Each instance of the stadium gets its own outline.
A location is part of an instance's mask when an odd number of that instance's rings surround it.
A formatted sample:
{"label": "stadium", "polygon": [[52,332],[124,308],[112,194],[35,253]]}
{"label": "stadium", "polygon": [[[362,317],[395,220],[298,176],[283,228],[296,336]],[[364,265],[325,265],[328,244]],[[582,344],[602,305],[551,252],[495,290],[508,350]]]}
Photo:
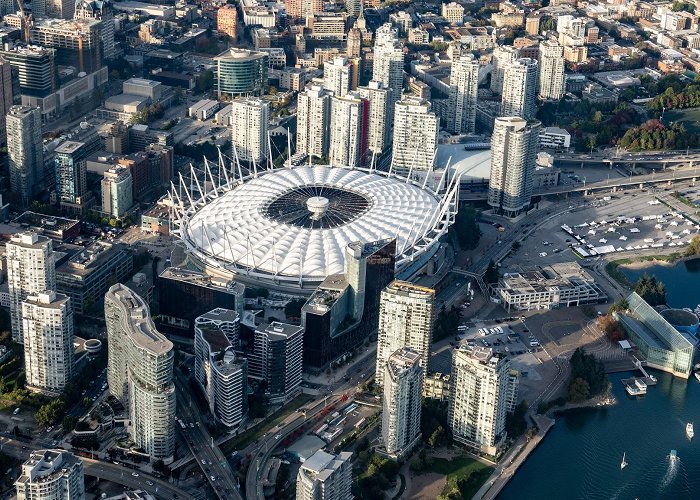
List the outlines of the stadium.
{"label": "stadium", "polygon": [[244,175],[236,162],[227,163],[223,154],[217,164],[206,160],[203,168],[190,167],[189,175],[178,179],[171,187],[169,198],[172,208],[173,233],[182,240],[191,261],[210,274],[238,280],[250,285],[310,293],[328,276],[344,272],[346,246],[353,242],[367,243],[379,240],[397,238],[397,274],[415,272],[434,254],[439,239],[453,222],[457,211],[459,186],[458,179],[440,180],[441,191],[427,187],[427,180],[420,181],[391,172],[324,165],[293,165],[289,162],[281,168],[258,169]]}

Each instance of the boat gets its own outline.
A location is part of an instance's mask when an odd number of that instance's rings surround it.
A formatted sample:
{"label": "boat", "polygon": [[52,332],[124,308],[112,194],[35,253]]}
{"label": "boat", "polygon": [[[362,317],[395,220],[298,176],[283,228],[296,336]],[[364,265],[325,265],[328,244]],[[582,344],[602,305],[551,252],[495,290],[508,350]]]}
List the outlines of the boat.
{"label": "boat", "polygon": [[700,382],[700,372],[696,371],[694,374],[695,378]]}
{"label": "boat", "polygon": [[674,449],[672,449],[669,456],[670,461],[672,465],[675,464],[678,459],[677,455],[677,451]]}
{"label": "boat", "polygon": [[694,427],[693,423],[689,422],[686,426],[686,434],[689,439],[692,439],[694,436]]}
{"label": "boat", "polygon": [[627,461],[626,460],[626,452],[623,452],[623,456],[621,464],[620,463],[620,468],[623,469],[628,465]]}

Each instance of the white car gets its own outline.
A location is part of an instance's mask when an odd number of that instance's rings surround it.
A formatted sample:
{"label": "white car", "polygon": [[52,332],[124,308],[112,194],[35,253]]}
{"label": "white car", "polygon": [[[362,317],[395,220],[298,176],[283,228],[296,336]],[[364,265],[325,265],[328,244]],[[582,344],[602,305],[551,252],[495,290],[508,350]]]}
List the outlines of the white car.
{"label": "white car", "polygon": [[136,472],[132,472],[131,476],[132,475],[134,477],[139,477],[139,474]]}

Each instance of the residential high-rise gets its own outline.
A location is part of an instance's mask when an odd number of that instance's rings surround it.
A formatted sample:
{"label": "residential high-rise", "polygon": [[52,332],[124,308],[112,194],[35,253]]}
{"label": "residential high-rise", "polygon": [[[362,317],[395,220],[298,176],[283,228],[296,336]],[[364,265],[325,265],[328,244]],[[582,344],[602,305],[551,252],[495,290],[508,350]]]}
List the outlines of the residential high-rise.
{"label": "residential high-rise", "polygon": [[232,141],[234,154],[240,161],[261,164],[268,155],[268,127],[270,108],[268,103],[260,99],[246,98],[233,100],[231,104]]}
{"label": "residential high-rise", "polygon": [[424,377],[427,372],[435,318],[435,291],[429,288],[421,287],[404,281],[394,280],[381,292],[379,310],[379,319],[377,333],[377,357],[375,373],[375,384],[379,386],[383,384],[386,360],[395,352],[401,348],[408,347],[419,353]]}
{"label": "residential high-rise", "polygon": [[225,427],[234,428],[240,426],[247,412],[247,387],[248,365],[247,360],[235,352],[235,347],[238,343],[239,314],[232,310],[217,308],[195,319],[195,335],[194,339],[195,361],[194,375],[206,397],[210,411]]}
{"label": "residential high-rise", "polygon": [[355,17],[359,17],[362,12],[362,4],[363,0],[345,0],[345,4],[348,15]]}
{"label": "residential high-rise", "polygon": [[400,101],[395,104],[392,157],[392,165],[394,170],[404,174],[412,172],[414,177],[417,172],[429,170],[433,164],[433,160],[438,141],[439,120],[436,114],[431,111],[431,103],[427,100],[407,95]]}
{"label": "residential high-rise", "polygon": [[15,234],[6,245],[6,254],[8,289],[10,301],[10,312],[13,341],[23,344],[22,323],[22,302],[30,295],[35,295],[48,290],[56,290],[55,260],[53,255],[52,240],[32,232]]}
{"label": "residential high-rise", "polygon": [[388,139],[389,130],[388,126],[389,104],[391,95],[389,90],[380,82],[370,81],[366,87],[358,87],[358,92],[361,97],[367,101],[369,105],[368,128],[368,150],[375,154],[380,155],[391,146]]}
{"label": "residential high-rise", "polygon": [[70,19],[73,17],[75,5],[75,2],[70,0],[38,0],[32,3],[32,12],[35,18],[47,18]]}
{"label": "residential high-rise", "polygon": [[479,67],[478,60],[471,54],[463,54],[453,60],[451,66],[449,101],[449,112],[450,122],[447,127],[455,133],[474,133],[475,128]]}
{"label": "residential high-rise", "polygon": [[502,45],[495,48],[493,52],[492,63],[493,67],[491,77],[490,87],[492,91],[500,95],[503,91],[505,68],[515,61],[519,58],[519,49],[509,45]]}
{"label": "residential high-rise", "polygon": [[351,92],[343,96],[332,96],[331,103],[330,136],[329,155],[331,164],[345,166],[358,167],[366,165],[366,154],[368,146],[368,125],[367,121],[368,111],[368,103],[358,92]]}
{"label": "residential high-rise", "polygon": [[22,206],[27,208],[30,204],[33,196],[38,190],[44,171],[41,113],[41,109],[27,106],[12,106],[6,117],[7,144],[9,160],[10,185],[12,192],[17,195]]}
{"label": "residential high-rise", "polygon": [[72,0],[57,0],[71,4],[70,15],[61,20],[50,18],[35,19],[31,32],[31,40],[32,44],[55,49],[56,64],[62,66],[72,66],[79,72],[93,73],[104,65],[101,37],[102,20],[94,19],[73,19],[74,10],[73,5],[76,3]]}
{"label": "residential high-rise", "polygon": [[15,90],[19,93],[19,88],[15,89],[13,87],[13,82],[11,64],[5,57],[0,55],[0,144],[7,145],[6,116],[13,105],[13,98]]}
{"label": "residential high-rise", "polygon": [[54,155],[56,183],[56,192],[58,201],[74,204],[87,193],[86,178],[87,174],[86,153],[85,144],[81,142],[67,141],[60,145],[54,150],[55,156]]}
{"label": "residential high-rise", "polygon": [[129,409],[129,433],[135,445],[145,451],[153,460],[160,459],[166,462],[172,461],[175,447],[175,430],[174,425],[176,402],[175,387],[173,383],[173,365],[174,355],[173,344],[155,328],[148,306],[142,298],[120,282],[112,286],[105,295],[104,304],[108,343],[108,358],[107,377],[110,393]]}
{"label": "residential high-rise", "polygon": [[317,13],[323,12],[324,8],[323,4],[323,0],[285,0],[286,8],[286,13],[289,18],[295,21],[307,19],[305,18],[311,16]]}
{"label": "residential high-rise", "polygon": [[22,303],[22,325],[26,381],[27,388],[32,391],[54,396],[59,395],[73,375],[73,314],[69,296],[51,291],[46,291],[35,295],[29,295]]}
{"label": "residential high-rise", "polygon": [[274,404],[288,401],[301,390],[303,355],[304,327],[277,322],[273,322],[268,325],[263,324],[257,327],[254,334],[254,354],[249,359],[249,376],[255,378],[266,381],[270,402]]}
{"label": "residential high-rise", "polygon": [[386,23],[377,30],[374,47],[373,68],[372,80],[382,83],[385,87],[391,91],[389,105],[389,125],[392,126],[393,122],[394,105],[401,97],[404,84],[403,74],[404,66],[404,57],[403,48],[398,40],[398,31],[390,23]]}
{"label": "residential high-rise", "polygon": [[362,44],[362,33],[358,28],[354,27],[349,30],[347,37],[346,52],[347,58],[358,58],[361,56]]}
{"label": "residential high-rise", "polygon": [[384,372],[384,396],[382,402],[382,423],[381,430],[382,440],[386,453],[392,456],[401,457],[413,447],[420,437],[420,430],[423,370],[421,368],[421,354],[407,347],[398,350],[389,356],[386,362]]}
{"label": "residential high-rise", "polygon": [[505,424],[507,411],[511,410],[513,386],[518,380],[510,374],[510,363],[506,357],[502,357],[489,348],[462,346],[454,351],[451,384],[451,392],[448,408],[448,422],[455,440],[480,452],[496,455],[506,437]]}
{"label": "residential high-rise", "polygon": [[101,21],[100,30],[100,36],[102,44],[102,50],[105,59],[112,59],[116,56],[115,49],[115,28],[113,7],[110,0],[78,0],[75,6],[74,19],[93,19]]}
{"label": "residential high-rise", "polygon": [[59,449],[54,450],[37,450],[31,451],[29,457],[22,465],[21,474],[15,483],[17,500],[85,500],[84,474],[82,461],[72,453]]}
{"label": "residential high-rise", "polygon": [[314,85],[299,93],[297,103],[297,141],[296,152],[306,154],[312,157],[320,158],[328,156],[330,117],[331,93],[322,87]]}
{"label": "residential high-rise", "polygon": [[565,71],[563,53],[563,47],[555,41],[550,40],[546,40],[540,43],[539,52],[539,97],[544,100],[560,100],[564,94],[565,86]]}
{"label": "residential high-rise", "polygon": [[337,96],[343,96],[350,92],[352,76],[352,66],[345,57],[336,57],[331,61],[325,62],[323,68],[323,88],[334,93]]}
{"label": "residential high-rise", "polygon": [[216,12],[217,32],[228,35],[234,42],[237,40],[237,10],[235,5],[227,4],[218,9]]}
{"label": "residential high-rise", "polygon": [[351,490],[352,482],[352,475],[351,452],[342,452],[337,455],[330,454],[320,449],[302,464],[297,475],[296,500],[352,500],[354,497]]}
{"label": "residential high-rise", "polygon": [[534,118],[537,111],[536,100],[537,86],[539,75],[538,64],[536,60],[527,58],[521,58],[509,64],[505,69],[502,96],[502,105],[501,116],[511,117],[515,116],[523,118],[527,120]]}
{"label": "residential high-rise", "polygon": [[110,217],[121,218],[130,210],[133,205],[133,178],[129,168],[123,166],[117,165],[105,171],[101,182],[102,200],[102,212]]}
{"label": "residential high-rise", "polygon": [[233,97],[244,96],[259,96],[263,94],[267,86],[268,78],[268,65],[269,57],[268,53],[236,48],[230,48],[214,58],[216,65],[216,87],[219,98],[223,94],[227,94]]}
{"label": "residential high-rise", "polygon": [[462,24],[464,20],[464,14],[465,10],[463,6],[456,2],[452,2],[448,3],[442,3],[442,9],[441,14],[449,23],[454,24]]}
{"label": "residential high-rise", "polygon": [[491,164],[488,199],[488,204],[496,210],[509,215],[516,215],[530,204],[533,186],[533,178],[536,166],[537,147],[541,126],[539,121],[529,122],[519,117],[500,117],[495,120],[491,143]]}

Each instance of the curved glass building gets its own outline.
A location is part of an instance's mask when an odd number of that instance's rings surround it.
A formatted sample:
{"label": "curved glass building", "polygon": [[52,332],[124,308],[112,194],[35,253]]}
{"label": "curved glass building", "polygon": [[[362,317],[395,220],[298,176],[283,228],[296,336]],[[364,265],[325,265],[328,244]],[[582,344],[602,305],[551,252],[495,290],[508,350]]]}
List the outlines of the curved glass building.
{"label": "curved glass building", "polygon": [[216,81],[218,96],[221,97],[223,93],[233,96],[258,96],[263,94],[267,85],[268,75],[268,62],[269,56],[265,53],[252,51],[243,49],[231,48],[222,53],[215,58],[216,64]]}

